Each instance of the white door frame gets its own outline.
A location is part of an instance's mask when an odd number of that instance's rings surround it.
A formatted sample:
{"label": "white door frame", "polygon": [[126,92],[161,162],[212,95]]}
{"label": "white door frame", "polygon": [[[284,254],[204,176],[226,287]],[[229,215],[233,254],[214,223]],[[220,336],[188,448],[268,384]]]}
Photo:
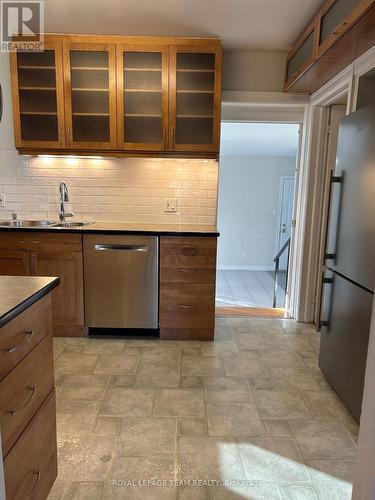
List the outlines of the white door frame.
{"label": "white door frame", "polygon": [[[301,194],[300,186],[304,184],[304,179],[303,145],[304,132],[307,122],[307,110],[309,106],[309,97],[301,94],[291,94],[268,92],[224,92],[222,96],[222,121],[227,122],[282,123],[289,123],[300,124],[300,136],[299,153],[297,157],[293,219],[302,220],[301,211],[303,204],[300,198]],[[299,274],[301,267],[299,262],[303,240],[302,233],[297,231],[298,223],[294,230],[290,252],[290,262],[289,271],[291,278],[288,282],[287,294],[288,298],[287,308],[293,318],[297,315],[300,292],[299,286],[300,282]]]}

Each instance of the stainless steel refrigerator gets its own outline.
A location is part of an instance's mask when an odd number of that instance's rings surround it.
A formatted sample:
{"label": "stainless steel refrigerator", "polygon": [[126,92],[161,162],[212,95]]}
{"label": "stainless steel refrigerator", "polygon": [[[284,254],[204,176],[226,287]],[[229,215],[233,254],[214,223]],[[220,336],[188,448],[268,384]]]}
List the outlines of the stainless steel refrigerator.
{"label": "stainless steel refrigerator", "polygon": [[347,116],[340,123],[335,172],[332,174],[329,216],[326,249],[326,264],[324,272],[322,302],[320,317],[321,343],[319,364],[322,371],[347,408],[358,421],[360,417],[368,344],[375,279],[375,103]]}

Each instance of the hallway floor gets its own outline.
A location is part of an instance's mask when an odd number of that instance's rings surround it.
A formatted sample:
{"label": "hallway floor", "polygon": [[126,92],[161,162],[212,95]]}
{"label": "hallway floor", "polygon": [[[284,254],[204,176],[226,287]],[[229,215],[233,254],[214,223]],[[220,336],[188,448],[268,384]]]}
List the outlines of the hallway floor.
{"label": "hallway floor", "polygon": [[[273,273],[269,271],[225,270],[217,270],[216,295],[216,307],[273,307],[274,283],[274,278]],[[285,293],[283,287],[279,285],[277,298],[277,307],[284,307],[285,303]],[[285,272],[280,272],[279,281],[280,285],[285,285]]]}
{"label": "hallway floor", "polygon": [[104,499],[157,500],[239,500],[244,499],[349,500],[355,464],[357,425],[325,380],[317,365],[319,337],[311,326],[288,320],[241,318],[218,318],[215,342],[168,342],[157,340],[114,340],[54,338],[57,397],[58,450],[59,476],[48,500]]}

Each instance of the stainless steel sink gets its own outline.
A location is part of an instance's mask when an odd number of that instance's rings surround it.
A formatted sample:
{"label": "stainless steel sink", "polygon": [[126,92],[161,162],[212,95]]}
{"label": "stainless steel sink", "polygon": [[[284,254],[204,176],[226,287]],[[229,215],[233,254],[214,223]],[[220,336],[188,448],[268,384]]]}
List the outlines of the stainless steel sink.
{"label": "stainless steel sink", "polygon": [[68,228],[83,227],[88,225],[92,223],[88,222],[80,222],[76,221],[70,222],[66,221],[66,222],[59,223],[55,223],[54,222],[53,227]]}
{"label": "stainless steel sink", "polygon": [[54,224],[54,221],[42,220],[11,220],[9,221],[0,221],[0,227],[21,227],[19,228],[26,227],[45,227],[50,226]]}

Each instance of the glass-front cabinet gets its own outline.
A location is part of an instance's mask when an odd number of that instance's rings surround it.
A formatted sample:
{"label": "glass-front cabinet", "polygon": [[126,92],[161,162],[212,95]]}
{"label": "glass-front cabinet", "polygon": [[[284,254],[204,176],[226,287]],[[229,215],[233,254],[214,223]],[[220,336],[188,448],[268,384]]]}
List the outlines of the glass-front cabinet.
{"label": "glass-front cabinet", "polygon": [[285,87],[287,91],[293,83],[302,76],[305,71],[314,63],[315,57],[315,51],[317,31],[317,24],[315,19],[304,32],[301,36],[288,56],[286,68],[286,83]]}
{"label": "glass-front cabinet", "polygon": [[45,35],[45,50],[41,52],[19,52],[10,54],[16,146],[22,153],[33,154],[60,152],[66,154],[112,154],[116,156],[129,156],[134,152],[143,152],[148,156],[159,153],[163,156],[192,156],[196,153],[214,157],[219,151],[222,60],[221,41],[213,39],[162,37],[133,37],[74,35]]}
{"label": "glass-front cabinet", "polygon": [[168,59],[169,49],[165,46],[135,46],[119,45],[117,49],[117,71],[118,97],[117,116],[118,144],[120,149],[133,150],[152,150],[157,151],[167,149],[168,129]]}
{"label": "glass-front cabinet", "polygon": [[218,46],[214,48],[190,46],[172,46],[170,50],[170,86],[169,109],[169,142],[171,150],[198,151],[213,151],[218,150],[219,144],[221,88],[221,50]]}
{"label": "glass-front cabinet", "polygon": [[373,0],[327,0],[323,6],[319,14],[319,36],[317,53],[318,57],[331,47],[342,34],[349,29],[368,8],[374,3]]}
{"label": "glass-front cabinet", "polygon": [[115,45],[96,44],[64,43],[65,102],[67,146],[71,148],[104,149],[116,149],[116,100]]}
{"label": "glass-front cabinet", "polygon": [[25,147],[36,147],[59,148],[64,146],[65,140],[63,95],[62,56],[61,43],[47,43],[43,52],[18,52],[11,55],[11,69],[14,80],[13,85],[13,96],[15,136],[16,144]]}

